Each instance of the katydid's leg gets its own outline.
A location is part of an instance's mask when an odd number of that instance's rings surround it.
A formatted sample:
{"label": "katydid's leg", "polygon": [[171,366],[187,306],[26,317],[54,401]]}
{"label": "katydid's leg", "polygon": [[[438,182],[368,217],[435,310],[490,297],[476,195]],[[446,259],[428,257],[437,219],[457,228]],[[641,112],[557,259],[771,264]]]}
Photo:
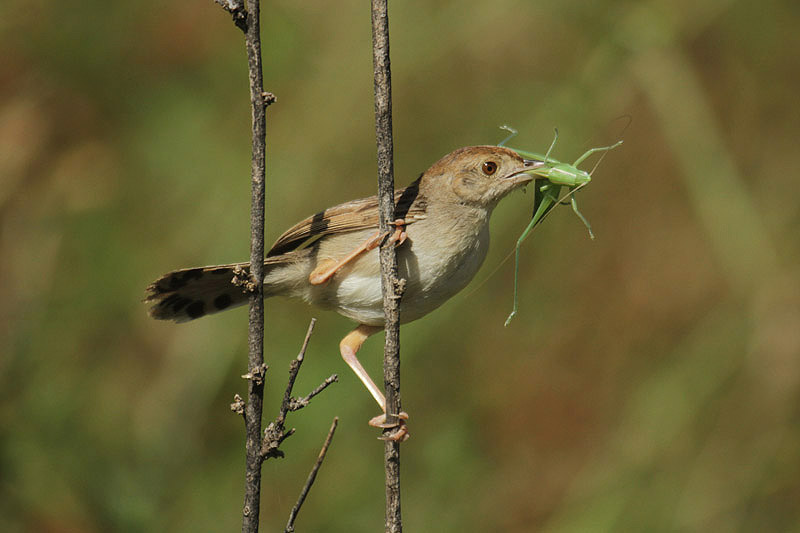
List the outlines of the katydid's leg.
{"label": "katydid's leg", "polygon": [[501,129],[509,132],[509,135],[500,142],[497,146],[504,146],[506,142],[510,140],[518,134],[517,130],[507,125],[500,126],[500,130]]}
{"label": "katydid's leg", "polygon": [[547,184],[548,180],[545,178],[540,178],[535,180],[534,185],[534,199],[532,213],[532,218],[535,216],[544,198],[545,191],[548,187]]}
{"label": "katydid's leg", "polygon": [[545,163],[549,162],[549,157],[552,150],[558,138],[558,132],[557,128],[554,128],[555,135],[553,140],[545,155]]}
{"label": "katydid's leg", "polygon": [[519,238],[516,245],[515,254],[514,288],[513,303],[513,309],[505,321],[504,326],[508,326],[510,322],[516,314],[518,306],[518,279],[519,261],[521,245],[535,226],[558,200],[558,194],[561,188],[556,186],[554,192],[552,184],[546,184],[538,189],[543,195],[542,199],[529,224]]}
{"label": "katydid's leg", "polygon": [[571,205],[574,212],[580,219],[583,223],[587,229],[590,237],[593,241],[595,238],[591,226],[587,219],[582,215],[578,209],[576,198],[575,198],[574,193],[571,198]]}
{"label": "katydid's leg", "polygon": [[507,318],[504,324],[506,328],[516,314],[518,305],[518,300],[517,296],[518,290],[518,272],[520,248],[522,243],[534,226],[533,218],[517,241],[515,253],[514,289],[513,296],[513,306],[512,311]]}
{"label": "katydid's leg", "polygon": [[569,201],[563,199],[559,201],[559,205],[570,205],[575,213],[584,224],[588,231],[591,239],[594,241],[595,237],[592,230],[591,225],[578,209],[577,202],[575,197],[575,193],[581,186],[579,186],[570,190],[572,191],[569,195]]}
{"label": "katydid's leg", "polygon": [[604,147],[593,148],[587,151],[574,162],[572,166],[576,167],[582,163],[586,158],[595,153],[608,151],[617,147],[624,142],[621,140],[613,145]]}

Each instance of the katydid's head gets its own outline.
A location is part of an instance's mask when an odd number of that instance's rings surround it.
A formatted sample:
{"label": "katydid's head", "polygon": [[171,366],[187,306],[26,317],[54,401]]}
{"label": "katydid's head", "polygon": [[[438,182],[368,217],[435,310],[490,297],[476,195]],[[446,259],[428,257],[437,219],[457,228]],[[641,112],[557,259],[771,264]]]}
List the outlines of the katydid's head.
{"label": "katydid's head", "polygon": [[492,208],[496,203],[510,192],[532,181],[535,177],[532,173],[543,165],[541,161],[526,160],[514,151],[507,148],[495,146],[476,146],[459,149],[449,154],[433,165],[422,177],[421,186],[427,197],[454,197],[460,203]]}

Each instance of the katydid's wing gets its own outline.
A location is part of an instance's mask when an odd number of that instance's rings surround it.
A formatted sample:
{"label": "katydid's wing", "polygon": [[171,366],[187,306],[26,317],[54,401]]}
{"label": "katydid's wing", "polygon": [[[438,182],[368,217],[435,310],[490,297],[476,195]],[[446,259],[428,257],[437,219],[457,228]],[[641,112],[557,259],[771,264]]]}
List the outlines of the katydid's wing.
{"label": "katydid's wing", "polygon": [[[281,235],[273,245],[267,255],[268,257],[286,253],[301,248],[305,244],[324,236],[373,228],[377,230],[379,226],[379,205],[377,196],[371,197],[344,203],[320,212],[298,223]],[[397,218],[404,219],[409,223],[424,217],[427,203],[419,193],[419,179],[406,188],[395,191],[395,214]]]}

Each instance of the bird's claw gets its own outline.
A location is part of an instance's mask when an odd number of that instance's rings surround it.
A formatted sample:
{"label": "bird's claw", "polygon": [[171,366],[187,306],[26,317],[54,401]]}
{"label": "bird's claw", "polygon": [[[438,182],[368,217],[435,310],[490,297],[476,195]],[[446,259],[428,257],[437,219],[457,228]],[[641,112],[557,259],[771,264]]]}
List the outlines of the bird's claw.
{"label": "bird's claw", "polygon": [[403,219],[397,219],[389,224],[395,226],[395,230],[389,237],[389,242],[394,243],[396,247],[402,245],[407,239],[407,231],[406,233],[405,228],[408,223]]}
{"label": "bird's claw", "polygon": [[388,441],[399,442],[403,442],[410,438],[410,434],[405,423],[402,423],[397,427],[385,433],[378,438],[379,440]]}

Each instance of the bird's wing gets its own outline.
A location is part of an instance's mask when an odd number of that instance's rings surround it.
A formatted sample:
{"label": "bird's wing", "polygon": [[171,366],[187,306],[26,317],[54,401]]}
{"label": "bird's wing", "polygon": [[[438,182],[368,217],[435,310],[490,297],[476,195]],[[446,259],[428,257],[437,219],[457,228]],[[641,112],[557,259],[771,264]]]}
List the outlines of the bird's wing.
{"label": "bird's wing", "polygon": [[[304,245],[324,236],[368,229],[379,227],[379,204],[377,196],[371,197],[344,203],[320,212],[298,223],[282,234],[273,245],[267,255],[273,256],[299,249]],[[419,193],[419,179],[406,188],[394,191],[395,217],[404,219],[409,223],[424,217],[427,203]]]}

